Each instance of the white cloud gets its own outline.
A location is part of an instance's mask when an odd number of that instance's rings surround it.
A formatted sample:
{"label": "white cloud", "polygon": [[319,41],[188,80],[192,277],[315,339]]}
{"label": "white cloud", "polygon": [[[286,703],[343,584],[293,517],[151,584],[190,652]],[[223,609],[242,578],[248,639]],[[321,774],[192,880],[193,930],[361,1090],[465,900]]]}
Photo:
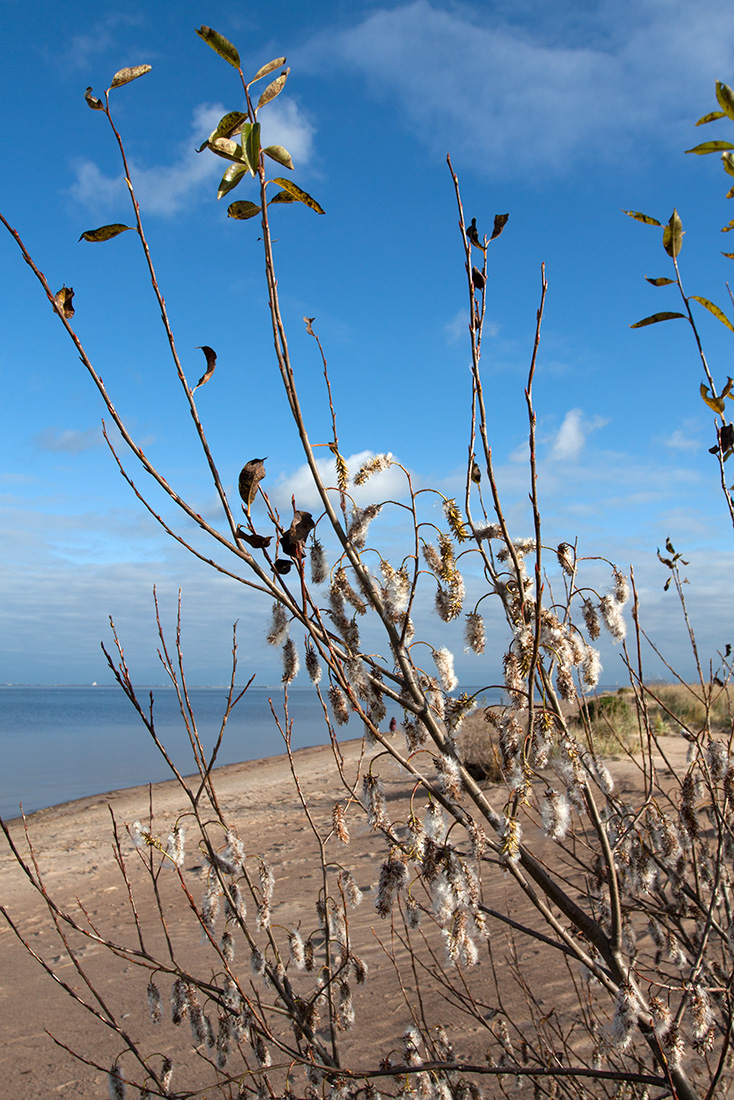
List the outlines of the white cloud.
{"label": "white cloud", "polygon": [[[366,450],[345,457],[350,476],[349,493],[359,506],[388,499],[404,498],[406,486],[405,475],[399,467],[393,466],[382,472],[372,475],[364,486],[355,487],[351,480],[363,464],[374,456],[374,452]],[[319,512],[322,508],[321,501],[313,481],[309,466],[305,463],[295,471],[281,478],[268,494],[284,516],[294,496],[298,508]],[[328,487],[335,487],[337,483],[335,460],[330,456],[317,459],[316,464],[324,484]],[[338,493],[335,488],[331,496],[334,503],[338,507]]]}
{"label": "white cloud", "polygon": [[262,127],[262,145],[280,144],[284,146],[290,153],[296,167],[302,168],[308,165],[312,158],[315,127],[307,115],[296,101],[282,95],[269,104],[260,116]]}
{"label": "white cloud", "polygon": [[589,433],[604,426],[608,421],[598,416],[588,421],[581,408],[573,408],[567,412],[551,446],[550,453],[550,458],[557,461],[576,461],[579,457]]}
{"label": "white cloud", "polygon": [[[130,170],[137,197],[144,214],[170,217],[194,202],[204,193],[205,186],[216,183],[229,163],[205,150],[201,154],[195,151],[215,128],[225,112],[222,103],[197,105],[193,113],[190,135],[179,144],[171,160],[167,164],[147,165],[131,158]],[[315,128],[296,102],[281,96],[268,106],[267,115],[263,114],[263,144],[280,144],[285,146],[299,166],[307,164],[312,154]],[[92,211],[114,207],[127,190],[120,176],[107,176],[94,161],[82,160],[75,163],[76,181],[70,189],[73,196]]]}
{"label": "white cloud", "polygon": [[668,141],[677,116],[690,129],[691,111],[710,109],[714,77],[728,72],[734,46],[734,8],[725,9],[715,0],[643,0],[593,4],[587,12],[578,12],[578,4],[531,5],[507,6],[504,14],[459,6],[445,8],[427,0],[373,11],[358,24],[335,35],[317,35],[304,50],[300,63],[320,67],[327,55],[331,66],[337,61],[366,77],[373,91],[435,153],[470,157],[473,167],[495,177],[531,179],[565,172],[577,160],[616,162],[622,153],[638,147],[639,135],[659,132]]}

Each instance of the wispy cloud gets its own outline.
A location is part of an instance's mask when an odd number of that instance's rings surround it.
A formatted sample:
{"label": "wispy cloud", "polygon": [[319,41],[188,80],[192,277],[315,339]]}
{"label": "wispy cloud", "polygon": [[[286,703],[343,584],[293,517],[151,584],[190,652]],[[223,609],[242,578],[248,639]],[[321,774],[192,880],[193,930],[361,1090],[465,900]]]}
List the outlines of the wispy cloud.
{"label": "wispy cloud", "polygon": [[704,110],[710,105],[714,77],[728,72],[734,43],[734,12],[713,0],[643,0],[596,4],[579,13],[577,4],[553,4],[546,13],[533,3],[531,19],[525,4],[498,13],[416,0],[407,4],[375,10],[360,22],[334,35],[323,33],[308,43],[298,64],[321,65],[325,56],[365,76],[374,92],[435,153],[470,154],[473,167],[495,177],[532,179],[568,171],[580,161],[614,161],[637,146],[640,135],[658,132],[668,139],[678,120],[689,120],[698,100]]}
{"label": "wispy cloud", "polygon": [[99,447],[102,442],[102,436],[99,428],[93,428],[82,431],[71,429],[60,429],[48,428],[35,436],[34,440],[37,446],[46,451],[79,454],[85,451]]}
{"label": "wispy cloud", "polygon": [[[145,214],[167,217],[174,215],[204,197],[206,186],[212,184],[223,174],[228,162],[214,156],[207,150],[198,154],[196,150],[215,128],[225,112],[224,105],[203,103],[194,109],[189,137],[179,144],[172,158],[165,164],[146,164],[132,158],[129,166],[137,197]],[[312,155],[315,126],[296,101],[281,96],[263,111],[263,144],[280,144],[285,146],[300,167],[307,165]],[[76,180],[70,190],[75,199],[92,211],[101,211],[114,206],[127,191],[121,177],[107,176],[94,161],[84,159],[75,164]]]}
{"label": "wispy cloud", "polygon": [[[141,26],[145,19],[139,15],[118,11],[106,15],[97,21],[86,31],[71,36],[63,53],[54,52],[53,58],[57,63],[60,59],[65,68],[88,69],[94,59],[110,51],[119,45],[120,34],[121,30]],[[112,78],[113,72],[108,77]],[[146,58],[146,62],[151,58]]]}
{"label": "wispy cloud", "polygon": [[[461,307],[443,327],[443,333],[448,343],[453,345],[467,339],[467,334],[469,330],[469,324],[468,311],[466,307]],[[485,320],[483,331],[483,337],[494,339],[499,336],[502,327],[499,323],[489,320]]]}
{"label": "wispy cloud", "polygon": [[690,431],[680,429],[676,429],[669,434],[664,440],[664,444],[670,451],[694,451],[701,447],[701,443],[699,425],[693,425]]}

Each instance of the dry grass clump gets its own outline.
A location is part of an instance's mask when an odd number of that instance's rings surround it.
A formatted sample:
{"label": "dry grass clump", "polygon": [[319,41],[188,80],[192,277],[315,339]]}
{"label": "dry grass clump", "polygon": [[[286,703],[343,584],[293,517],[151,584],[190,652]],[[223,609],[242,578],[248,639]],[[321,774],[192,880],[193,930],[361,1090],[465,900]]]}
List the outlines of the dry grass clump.
{"label": "dry grass clump", "polygon": [[487,716],[488,710],[481,709],[465,719],[459,738],[459,755],[467,771],[478,782],[500,782],[502,778],[501,764],[496,731]]}
{"label": "dry grass clump", "polygon": [[[616,757],[634,750],[639,741],[639,728],[633,693],[628,689],[622,689],[618,693],[600,696],[585,701],[582,709],[568,717],[569,727],[577,738],[583,742],[599,757]],[[459,739],[459,751],[462,762],[471,776],[479,782],[494,783],[503,780],[498,734],[492,716],[499,708],[486,708],[476,712],[465,720]]]}
{"label": "dry grass clump", "polygon": [[678,733],[682,731],[690,735],[697,735],[707,729],[731,733],[734,722],[729,686],[716,687],[715,683],[707,701],[703,696],[700,685],[676,684],[655,684],[650,686],[650,694],[656,701],[656,709],[658,720],[670,733]]}
{"label": "dry grass clump", "polygon": [[[730,737],[734,728],[734,713],[728,687],[713,684],[705,697],[699,685],[656,683],[645,686],[647,718],[654,733],[658,735],[684,735],[689,740],[710,732]],[[578,732],[583,732],[590,747],[599,756],[615,756],[623,752],[634,751],[639,739],[640,722],[634,692],[628,687],[615,692],[587,700],[574,723]]]}
{"label": "dry grass clump", "polygon": [[632,692],[623,689],[616,693],[604,695],[585,700],[583,707],[577,718],[571,720],[578,731],[577,735],[585,738],[590,748],[600,757],[616,756],[634,749],[639,740],[639,730],[638,717]]}

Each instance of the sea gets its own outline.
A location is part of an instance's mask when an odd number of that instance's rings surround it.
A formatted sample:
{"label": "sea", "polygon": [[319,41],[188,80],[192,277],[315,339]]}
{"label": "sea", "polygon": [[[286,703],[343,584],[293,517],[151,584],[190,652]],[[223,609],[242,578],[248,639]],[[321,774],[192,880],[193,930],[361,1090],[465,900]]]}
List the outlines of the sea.
{"label": "sea", "polygon": [[[131,703],[117,685],[71,686],[1,685],[0,690],[0,815],[7,820],[18,816],[20,805],[25,813],[81,798],[171,778],[171,773]],[[270,700],[283,725],[283,689],[251,686],[230,715],[217,759],[219,765],[259,759],[284,753],[284,742],[271,712]],[[155,731],[184,776],[197,771],[173,686],[136,689],[140,703],[147,707],[152,690]],[[289,717],[292,722],[292,748],[327,744],[329,740],[320,702],[312,688],[289,688]],[[218,737],[227,696],[225,687],[198,687],[190,689],[190,702],[205,751],[210,753]],[[362,735],[362,724],[355,715],[347,726],[338,728],[340,737],[351,738]],[[484,704],[500,701],[498,691],[484,692]],[[400,723],[402,712],[396,707],[388,711],[383,729],[394,715]]]}

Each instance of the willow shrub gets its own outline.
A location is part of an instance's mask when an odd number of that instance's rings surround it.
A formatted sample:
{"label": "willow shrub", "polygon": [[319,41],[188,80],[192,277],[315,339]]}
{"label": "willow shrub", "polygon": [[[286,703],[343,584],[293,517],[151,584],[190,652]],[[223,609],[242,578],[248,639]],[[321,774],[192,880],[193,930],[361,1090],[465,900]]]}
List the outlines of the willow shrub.
{"label": "willow shrub", "polygon": [[[326,821],[311,812],[291,753],[295,790],[318,850],[314,895],[298,898],[301,917],[283,925],[271,857],[246,848],[247,821],[220,806],[213,766],[237,692],[234,671],[221,732],[213,751],[205,747],[190,709],[181,654],[161,641],[164,662],[178,693],[197,771],[193,782],[176,773],[182,810],[167,826],[134,821],[116,842],[131,907],[139,886],[127,869],[133,843],[156,901],[160,932],[171,906],[191,907],[202,930],[200,965],[165,934],[126,942],[55,906],[34,863],[8,828],[6,839],[48,907],[70,956],[90,983],[79,998],[120,1047],[112,1065],[102,1066],[89,1049],[79,1057],[108,1072],[111,1096],[190,1096],[194,1064],[208,1073],[207,1095],[281,1097],[477,1097],[497,1095],[712,1098],[730,1094],[732,1020],[732,802],[731,715],[714,725],[714,710],[727,695],[731,664],[725,654],[711,676],[699,665],[697,720],[685,723],[686,766],[662,768],[670,749],[655,714],[667,705],[641,673],[640,629],[627,650],[627,609],[639,624],[639,605],[629,578],[612,562],[605,592],[590,585],[572,531],[561,545],[546,546],[537,489],[534,384],[547,286],[543,275],[527,388],[530,530],[510,531],[494,466],[480,362],[492,249],[508,218],[497,214],[488,233],[464,217],[458,180],[450,165],[460,221],[459,253],[465,268],[470,387],[465,488],[461,501],[420,490],[391,454],[376,454],[349,472],[329,391],[333,479],[325,479],[303,413],[280,304],[271,221],[283,238],[296,208],[307,218],[324,211],[293,179],[291,155],[282,146],[261,146],[260,118],[288,81],[283,57],[245,78],[235,46],[208,26],[199,35],[231,68],[242,106],[223,117],[201,150],[224,161],[218,193],[246,192],[227,208],[232,219],[253,220],[263,248],[275,361],[320,507],[281,517],[269,499],[264,458],[248,459],[239,476],[240,505],[229,496],[196,403],[199,386],[239,382],[213,379],[217,352],[204,346],[205,372],[194,386],[184,373],[112,109],[118,90],[149,71],[142,65],[119,71],[102,99],[87,89],[88,107],[103,116],[119,146],[131,200],[132,220],[87,231],[84,240],[100,244],[126,231],[138,235],[177,376],[221,506],[219,522],[210,521],[154,467],[118,411],[73,325],[73,291],[52,289],[15,232],[10,230],[94,382],[127,450],[114,456],[132,486],[126,461],[142,467],[210,540],[207,562],[273,603],[267,642],[281,650],[285,696],[302,663],[322,703],[342,792]],[[505,705],[486,714],[499,772],[489,786],[462,755],[461,727],[478,701],[459,691],[453,656],[442,640],[442,624],[464,619],[466,646],[492,669],[501,654],[488,652],[483,615],[491,605],[507,620],[507,642],[501,658]],[[390,930],[395,970],[394,1005],[404,1004],[403,1021],[388,1049],[376,1049],[360,988],[371,980],[361,954],[371,924]],[[148,1000],[134,1022],[100,999],[72,933],[109,949],[111,966],[143,968]],[[703,349],[692,302],[732,329],[720,307],[683,291],[679,268],[682,228],[675,212],[667,223],[630,211],[636,220],[659,227],[673,276],[650,281],[680,291],[684,312],[649,315],[640,326],[683,316]],[[634,718],[637,785],[621,792],[596,748],[593,730],[600,718],[613,725]],[[585,703],[601,675],[596,640],[604,629],[622,646],[632,690],[623,706]],[[732,508],[723,468],[732,451],[732,426],[724,419],[732,381],[718,390],[702,350],[704,399],[715,414],[723,491]],[[373,832],[375,901],[364,901],[350,865],[350,838],[363,818]],[[358,507],[351,492],[390,468],[402,477],[402,496]],[[138,696],[117,638],[108,662],[155,740],[152,710]],[[379,549],[380,514],[402,517],[403,547],[389,555]],[[365,749],[356,766],[346,768],[338,744],[357,724]],[[430,637],[416,637],[415,609],[426,597],[436,609]],[[734,95],[718,83],[719,110],[701,121],[734,118]],[[174,1025],[191,1024],[191,1051],[173,1056]],[[399,769],[407,797],[388,802],[383,779]],[[670,545],[663,560],[684,604],[679,557]],[[549,1012],[542,998],[552,975],[561,975],[564,994]],[[388,705],[403,712],[399,737],[384,729]],[[734,146],[710,142],[696,152],[720,151],[731,175]],[[203,884],[186,866],[187,850],[203,862]],[[402,1001],[400,973],[413,975],[417,990]],[[469,572],[481,595],[467,605],[464,577]],[[374,904],[372,917],[358,923],[351,910]],[[540,961],[531,969],[522,962],[528,946]],[[169,534],[188,546],[186,523]],[[280,728],[290,755],[288,710]],[[311,319],[306,326],[324,355]],[[444,524],[434,523],[438,498]]]}

